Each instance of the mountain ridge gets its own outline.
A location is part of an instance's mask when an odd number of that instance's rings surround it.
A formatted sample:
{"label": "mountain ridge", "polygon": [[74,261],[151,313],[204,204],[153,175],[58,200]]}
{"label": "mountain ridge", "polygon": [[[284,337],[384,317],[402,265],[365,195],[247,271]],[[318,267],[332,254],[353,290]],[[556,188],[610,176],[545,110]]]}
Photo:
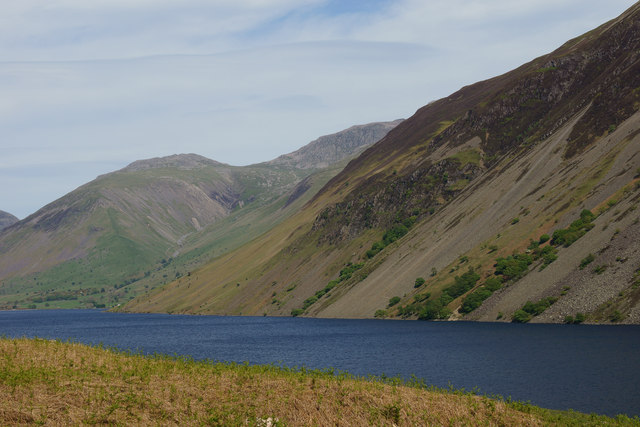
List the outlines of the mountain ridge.
{"label": "mountain ridge", "polygon": [[[76,298],[65,304],[70,305],[86,300],[89,306],[119,304],[144,286],[151,287],[184,273],[189,266],[218,252],[223,252],[261,232],[269,225],[281,221],[309,197],[307,193],[338,171],[339,162],[330,168],[306,170],[285,166],[275,166],[264,163],[242,167],[231,166],[194,154],[180,154],[136,161],[117,171],[103,175],[44,207],[0,234],[0,305],[33,305],[34,297],[24,298],[25,292],[36,294],[35,305],[49,294],[64,291]],[[380,126],[376,123],[363,126],[376,128],[356,144],[341,151],[347,157],[362,144],[372,144],[387,124]],[[228,233],[235,233],[234,237],[224,236],[214,225],[227,218],[233,218],[233,223],[224,223]],[[170,263],[174,258],[195,251],[200,254],[188,257],[179,265]],[[101,291],[94,298],[86,298],[96,288]],[[341,145],[340,131],[334,140],[336,145]],[[131,282],[137,289],[128,295]],[[202,252],[205,247],[211,249],[211,255]]]}

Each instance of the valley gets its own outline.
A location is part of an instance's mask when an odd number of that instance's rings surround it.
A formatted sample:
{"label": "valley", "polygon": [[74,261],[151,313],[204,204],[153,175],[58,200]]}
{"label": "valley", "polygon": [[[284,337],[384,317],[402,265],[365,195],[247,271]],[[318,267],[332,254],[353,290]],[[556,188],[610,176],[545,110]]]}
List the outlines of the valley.
{"label": "valley", "polygon": [[121,170],[100,177],[0,232],[0,306],[4,308],[110,308],[118,311],[232,315],[572,323],[640,323],[640,255],[638,251],[640,182],[640,8],[637,3],[617,18],[505,74],[464,87],[450,95],[421,107],[407,120],[357,126],[321,138],[292,153],[267,162],[242,167],[230,166],[191,153],[138,161]]}
{"label": "valley", "polygon": [[194,154],[187,154],[137,161],[119,171],[102,176],[43,208],[34,214],[6,229],[0,235],[0,306],[7,308],[63,308],[86,307],[109,308],[125,303],[136,295],[187,274],[190,269],[246,243],[285,219],[297,210],[325,183],[342,168],[347,159],[380,138],[396,125],[398,121],[355,126],[337,134],[322,137],[296,152],[270,162],[242,167],[229,166]]}

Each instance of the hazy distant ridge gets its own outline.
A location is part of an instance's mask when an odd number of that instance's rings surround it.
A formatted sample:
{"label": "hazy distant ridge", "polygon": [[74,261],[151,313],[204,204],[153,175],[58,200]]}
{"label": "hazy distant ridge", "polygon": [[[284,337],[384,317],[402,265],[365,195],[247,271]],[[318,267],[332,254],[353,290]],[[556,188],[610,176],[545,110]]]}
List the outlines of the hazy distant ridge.
{"label": "hazy distant ridge", "polygon": [[0,230],[1,230],[14,224],[19,221],[18,218],[13,215],[9,213],[4,211],[0,211]]}

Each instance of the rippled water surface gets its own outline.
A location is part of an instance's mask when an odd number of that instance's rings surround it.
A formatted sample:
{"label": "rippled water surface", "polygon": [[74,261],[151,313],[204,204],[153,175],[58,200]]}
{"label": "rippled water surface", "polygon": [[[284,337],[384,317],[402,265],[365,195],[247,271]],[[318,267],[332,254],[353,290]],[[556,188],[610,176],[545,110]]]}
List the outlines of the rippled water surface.
{"label": "rippled water surface", "polygon": [[120,314],[89,310],[32,310],[28,311],[0,311],[0,334],[11,337],[19,336],[67,339],[90,344],[101,344],[134,351],[192,356],[193,358],[317,368],[334,368],[358,375],[416,376],[435,386],[475,389],[482,393],[500,395],[554,409],[569,409],[613,415],[620,413],[640,416],[640,326],[547,325],[456,322],[435,322],[248,317],[190,316],[153,314]]}

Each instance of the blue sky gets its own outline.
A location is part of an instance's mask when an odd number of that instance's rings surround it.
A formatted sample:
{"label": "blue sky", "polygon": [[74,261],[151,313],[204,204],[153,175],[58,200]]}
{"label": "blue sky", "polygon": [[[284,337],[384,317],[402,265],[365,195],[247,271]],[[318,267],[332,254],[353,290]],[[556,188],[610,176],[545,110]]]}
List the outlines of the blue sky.
{"label": "blue sky", "polygon": [[619,15],[635,2],[631,0],[483,0],[406,0],[344,1],[302,0],[1,0],[3,13],[0,17],[0,149],[0,208],[22,218],[101,174],[116,170],[137,159],[192,152],[226,163],[242,165],[268,160],[292,151],[322,135],[336,132],[355,124],[409,117],[420,107],[467,84],[506,72]]}

